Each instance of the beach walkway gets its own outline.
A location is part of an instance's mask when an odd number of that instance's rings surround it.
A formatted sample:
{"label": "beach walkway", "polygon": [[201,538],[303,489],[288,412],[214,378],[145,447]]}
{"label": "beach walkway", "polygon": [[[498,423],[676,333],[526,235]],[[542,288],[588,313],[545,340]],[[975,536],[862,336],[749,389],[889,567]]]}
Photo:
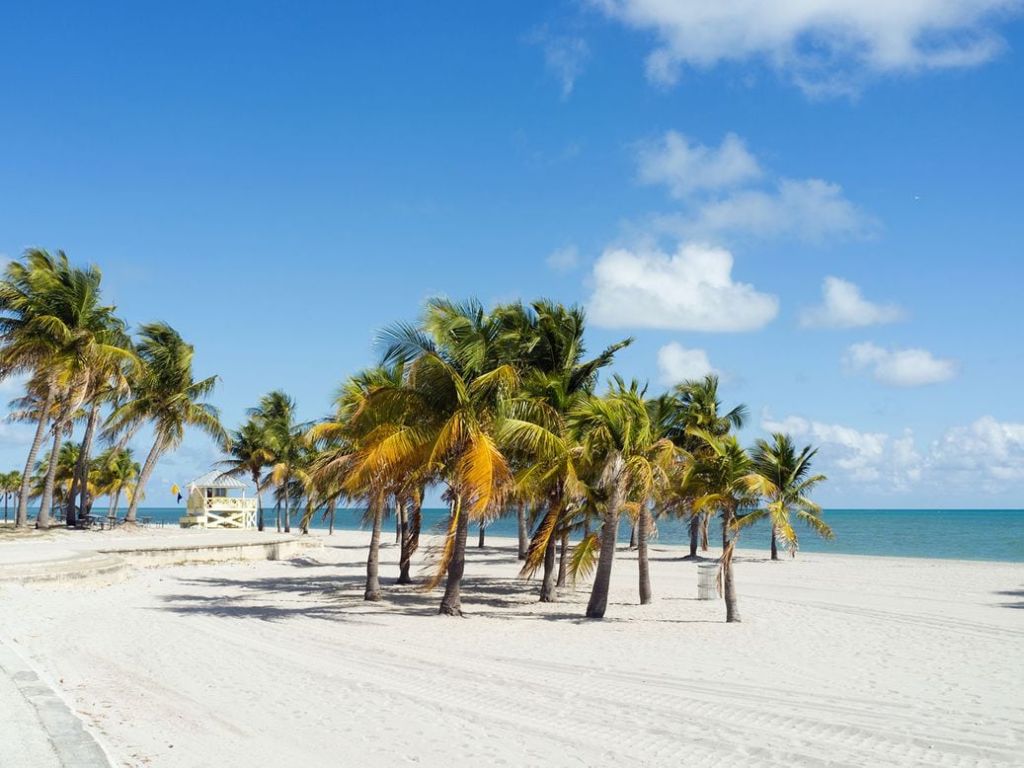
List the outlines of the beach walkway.
{"label": "beach walkway", "polygon": [[72,768],[107,768],[113,764],[97,740],[59,694],[32,669],[10,645],[0,640],[0,713],[0,743],[3,747],[0,757],[0,766],[21,766],[35,768],[65,767]]}

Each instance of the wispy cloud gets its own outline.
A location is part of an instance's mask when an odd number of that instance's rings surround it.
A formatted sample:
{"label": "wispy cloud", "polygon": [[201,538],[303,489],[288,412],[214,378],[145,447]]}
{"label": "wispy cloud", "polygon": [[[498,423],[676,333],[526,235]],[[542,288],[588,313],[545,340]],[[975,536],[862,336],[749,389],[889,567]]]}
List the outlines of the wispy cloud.
{"label": "wispy cloud", "polygon": [[660,139],[639,143],[637,154],[638,179],[645,184],[666,186],[674,197],[684,198],[698,191],[715,191],[755,180],[762,174],[757,160],[748,150],[743,140],[734,133],[727,133],[718,147],[705,146],[676,131],[668,131]]}
{"label": "wispy cloud", "polygon": [[775,69],[811,96],[855,94],[873,77],[890,74],[913,74],[925,71],[974,67],[992,59],[1005,47],[997,25],[1022,9],[1021,0],[915,0],[911,3],[882,0],[777,0],[768,4],[739,0],[590,0],[601,12],[632,28],[653,32],[658,42],[645,61],[648,79],[667,88],[676,84],[684,68],[706,69],[724,62],[760,61]]}
{"label": "wispy cloud", "polygon": [[823,300],[821,305],[804,309],[801,315],[800,324],[805,327],[832,328],[850,328],[892,323],[902,319],[906,314],[900,307],[893,304],[876,304],[864,298],[859,287],[853,283],[837,277],[830,276],[825,278],[822,288]]}
{"label": "wispy cloud", "polygon": [[700,144],[679,133],[671,131],[657,141],[639,143],[635,158],[640,183],[665,186],[671,196],[682,201],[681,210],[651,215],[646,225],[655,232],[686,240],[706,240],[738,235],[764,239],[788,239],[816,242],[834,238],[852,238],[869,236],[877,230],[877,222],[848,199],[838,184],[815,178],[797,179],[769,175],[741,138],[729,132],[717,147]]}
{"label": "wispy cloud", "polygon": [[547,257],[546,260],[547,267],[558,272],[570,272],[578,266],[580,257],[578,248],[574,245],[568,245],[552,251]]}
{"label": "wispy cloud", "polygon": [[583,38],[572,35],[553,35],[546,26],[539,28],[527,40],[541,48],[546,68],[559,83],[563,100],[569,98],[579,77],[583,74],[590,52],[588,44]]}
{"label": "wispy cloud", "polygon": [[852,372],[868,371],[875,380],[888,385],[899,387],[915,387],[942,382],[953,378],[957,372],[957,364],[954,360],[935,357],[931,352],[918,348],[896,349],[887,349],[869,342],[863,342],[849,346],[843,361]]}

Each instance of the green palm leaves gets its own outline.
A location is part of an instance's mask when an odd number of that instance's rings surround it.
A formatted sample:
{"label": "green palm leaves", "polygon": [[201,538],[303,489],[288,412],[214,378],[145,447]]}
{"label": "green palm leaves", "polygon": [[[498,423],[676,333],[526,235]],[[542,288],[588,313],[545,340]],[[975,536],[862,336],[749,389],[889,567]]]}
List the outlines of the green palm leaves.
{"label": "green palm leaves", "polygon": [[765,506],[743,517],[741,521],[742,527],[767,517],[772,528],[772,559],[777,559],[776,540],[780,538],[794,556],[798,545],[798,538],[790,519],[794,517],[828,540],[834,537],[832,530],[821,518],[821,508],[808,498],[811,491],[827,478],[822,474],[811,475],[811,462],[817,452],[807,445],[798,451],[789,435],[774,433],[770,442],[758,439],[752,451],[752,463],[755,473],[750,482],[751,490],[766,501]]}

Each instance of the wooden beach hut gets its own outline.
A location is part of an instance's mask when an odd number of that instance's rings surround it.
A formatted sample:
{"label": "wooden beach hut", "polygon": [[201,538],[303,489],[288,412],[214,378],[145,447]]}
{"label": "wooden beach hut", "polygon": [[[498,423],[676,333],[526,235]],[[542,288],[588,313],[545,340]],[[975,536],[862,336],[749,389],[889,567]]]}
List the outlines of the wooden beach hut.
{"label": "wooden beach hut", "polygon": [[245,498],[246,485],[236,478],[228,476],[214,470],[186,484],[187,498],[186,514],[180,518],[180,526],[184,528],[192,527],[236,529],[256,528],[257,502],[255,498]]}

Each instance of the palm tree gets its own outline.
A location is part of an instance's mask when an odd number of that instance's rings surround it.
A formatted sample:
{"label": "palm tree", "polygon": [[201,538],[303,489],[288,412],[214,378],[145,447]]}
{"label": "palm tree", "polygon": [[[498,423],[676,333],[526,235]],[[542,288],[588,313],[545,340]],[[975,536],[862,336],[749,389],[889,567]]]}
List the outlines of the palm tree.
{"label": "palm tree", "polygon": [[835,536],[831,529],[821,518],[821,508],[806,497],[813,488],[827,478],[823,474],[811,475],[811,462],[817,451],[806,445],[798,453],[790,436],[774,432],[771,443],[759,438],[752,451],[753,468],[755,475],[753,489],[768,502],[766,507],[746,514],[740,519],[740,527],[746,527],[761,519],[769,519],[771,527],[771,560],[778,560],[778,541],[780,537],[794,557],[797,549],[797,536],[790,521],[791,515],[803,522],[825,539],[831,539]]}
{"label": "palm tree", "polygon": [[[279,510],[283,505],[284,531],[289,533],[293,507],[291,502],[297,502],[302,487],[309,479],[306,469],[308,445],[304,435],[310,425],[297,423],[295,415],[296,407],[294,400],[281,390],[275,390],[262,397],[258,406],[249,410],[249,417],[262,433],[263,446],[269,458],[269,471],[267,481],[275,487]],[[281,532],[281,519],[279,514],[276,529]]]}
{"label": "palm tree", "polygon": [[727,622],[740,622],[740,617],[736,597],[732,566],[732,559],[736,543],[737,531],[736,521],[738,509],[754,504],[757,498],[752,461],[733,435],[720,436],[701,429],[693,429],[692,434],[702,440],[706,448],[691,455],[691,485],[699,491],[693,503],[695,511],[718,511],[722,517],[722,555],[720,561],[719,584],[726,603]]}
{"label": "palm tree", "polygon": [[15,469],[6,473],[0,474],[0,493],[2,493],[4,501],[4,524],[9,523],[9,500],[11,496],[17,496],[21,487],[21,473]]}
{"label": "palm tree", "polygon": [[109,499],[108,519],[116,519],[121,494],[125,493],[131,498],[136,494],[136,485],[141,469],[139,464],[134,459],[131,449],[114,447],[97,456],[95,461],[97,494],[106,494]]}
{"label": "palm tree", "polygon": [[[0,378],[18,372],[28,372],[33,378],[32,388],[44,392],[40,420],[26,466],[26,476],[33,468],[53,403],[60,403],[51,428],[56,444],[88,394],[90,377],[98,366],[111,365],[127,356],[126,351],[111,343],[109,332],[119,324],[112,307],[100,303],[101,272],[94,265],[84,269],[72,267],[63,251],[55,257],[40,249],[29,249],[22,262],[13,262],[7,266],[4,280],[0,282]],[[48,527],[53,488],[52,465],[40,504],[36,527]],[[27,499],[25,493],[19,504],[18,520],[27,519]],[[56,451],[51,451],[51,458],[56,460]]]}
{"label": "palm tree", "polygon": [[427,583],[431,588],[448,576],[439,612],[446,615],[461,615],[461,585],[465,564],[465,548],[470,518],[479,520],[500,509],[511,482],[511,473],[496,438],[502,416],[502,405],[518,384],[516,369],[498,358],[499,323],[475,301],[458,304],[441,298],[428,302],[421,326],[402,324],[387,329],[382,335],[384,365],[405,364],[402,386],[382,387],[368,395],[368,405],[400,414],[379,437],[366,445],[366,466],[410,467],[418,471],[422,482],[435,479],[447,485],[451,504],[448,532],[435,576]]}
{"label": "palm tree", "polygon": [[270,464],[273,455],[268,443],[267,429],[257,418],[251,416],[239,429],[231,433],[228,451],[230,457],[219,463],[225,468],[224,474],[229,476],[248,475],[256,488],[257,512],[257,527],[259,531],[264,531],[264,520],[261,493],[262,471]]}
{"label": "palm tree", "polygon": [[[659,403],[657,407],[664,432],[682,449],[690,454],[709,450],[702,439],[694,435],[694,430],[701,430],[713,436],[724,437],[732,430],[743,428],[748,412],[746,406],[741,404],[724,413],[718,394],[719,378],[710,373],[701,379],[684,381],[673,389],[668,403]],[[677,511],[689,518],[690,548],[689,557],[696,558],[698,546],[707,552],[709,514],[695,511],[692,504],[693,497],[685,495],[686,488],[677,488],[685,493],[677,498]]]}
{"label": "palm tree", "polygon": [[172,328],[163,322],[145,324],[140,330],[137,354],[141,367],[133,397],[119,405],[108,418],[105,431],[109,437],[149,421],[154,431],[154,441],[145,461],[125,519],[128,524],[135,524],[139,502],[160,456],[180,445],[187,427],[198,428],[224,445],[228,437],[220,423],[217,409],[204,401],[212,392],[218,379],[214,376],[195,381],[192,368],[194,349]]}
{"label": "palm tree", "polygon": [[557,582],[555,568],[556,547],[561,541],[563,566],[571,521],[568,512],[581,491],[576,475],[580,451],[569,426],[568,415],[592,393],[599,371],[611,363],[616,353],[631,343],[630,338],[609,346],[593,359],[584,360],[585,315],[582,309],[541,300],[530,305],[512,304],[499,307],[495,312],[502,329],[498,344],[500,356],[519,370],[520,387],[511,407],[500,442],[509,448],[508,454],[517,477],[516,495],[522,500],[532,501],[538,510],[538,523],[526,554],[522,575],[531,576],[543,565],[540,601],[555,601]]}
{"label": "palm tree", "polygon": [[658,485],[664,482],[677,450],[670,440],[656,435],[644,398],[644,392],[635,381],[627,385],[620,377],[616,376],[608,393],[602,397],[591,397],[575,410],[573,418],[585,454],[592,464],[597,486],[604,494],[602,529],[600,536],[600,553],[591,594],[586,613],[587,618],[603,618],[606,611],[620,516],[628,504],[645,505]]}

